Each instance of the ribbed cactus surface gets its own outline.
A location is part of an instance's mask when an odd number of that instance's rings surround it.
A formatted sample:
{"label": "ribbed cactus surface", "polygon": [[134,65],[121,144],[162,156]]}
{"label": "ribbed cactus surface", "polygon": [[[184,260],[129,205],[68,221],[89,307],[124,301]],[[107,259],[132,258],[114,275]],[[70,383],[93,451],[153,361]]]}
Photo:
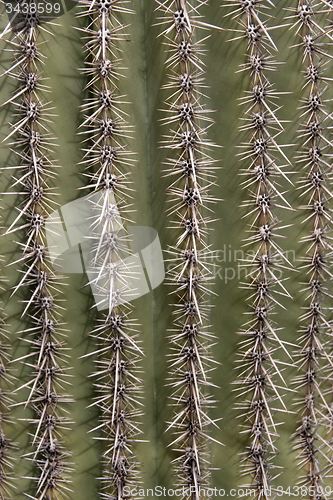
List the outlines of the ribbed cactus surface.
{"label": "ribbed cactus surface", "polygon": [[[332,499],[332,244],[332,80],[333,6],[330,0],[166,0],[86,0],[62,3],[1,1],[0,71],[1,115],[1,265],[0,425],[0,497],[37,500],[155,498],[160,496],[190,500],[232,496],[269,500],[294,494],[307,500]],[[137,245],[150,230],[163,252],[165,280],[157,286],[158,254]]]}

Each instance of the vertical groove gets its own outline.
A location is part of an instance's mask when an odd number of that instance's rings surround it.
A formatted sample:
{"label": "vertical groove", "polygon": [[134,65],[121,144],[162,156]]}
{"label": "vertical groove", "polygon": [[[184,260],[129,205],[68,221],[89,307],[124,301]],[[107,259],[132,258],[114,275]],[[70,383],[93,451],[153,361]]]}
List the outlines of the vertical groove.
{"label": "vertical groove", "polygon": [[307,294],[304,312],[300,319],[301,325],[299,343],[300,349],[297,353],[300,374],[295,381],[297,392],[303,395],[296,400],[302,419],[295,435],[299,466],[305,471],[298,484],[307,490],[307,497],[312,500],[328,500],[331,491],[328,480],[333,468],[331,435],[332,427],[332,401],[331,394],[333,373],[332,346],[332,327],[329,310],[330,292],[332,247],[330,233],[332,227],[331,206],[332,167],[330,163],[333,151],[330,131],[332,119],[327,110],[325,95],[329,86],[329,81],[326,77],[327,70],[332,64],[332,56],[329,52],[329,45],[333,42],[331,27],[326,23],[333,7],[324,2],[314,2],[310,0],[299,0],[296,11],[291,8],[293,24],[297,37],[297,46],[303,53],[305,95],[301,102],[300,108],[302,121],[298,133],[298,137],[300,146],[296,161],[303,169],[300,185],[300,196],[304,204],[300,208],[305,214],[304,223],[311,234],[303,236],[303,241],[307,246],[306,257],[301,268],[303,289]]}

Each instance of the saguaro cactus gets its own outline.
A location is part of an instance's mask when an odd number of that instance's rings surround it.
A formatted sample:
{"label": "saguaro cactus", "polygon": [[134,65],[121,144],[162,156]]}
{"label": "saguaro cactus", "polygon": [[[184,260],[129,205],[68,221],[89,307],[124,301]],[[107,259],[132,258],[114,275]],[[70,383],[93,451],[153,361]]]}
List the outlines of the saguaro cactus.
{"label": "saguaro cactus", "polygon": [[308,245],[307,256],[302,267],[304,277],[302,282],[307,292],[307,304],[301,317],[302,325],[299,341],[301,348],[298,354],[301,374],[296,378],[297,387],[302,388],[304,395],[299,401],[302,419],[296,433],[298,442],[296,447],[299,451],[299,460],[305,471],[302,484],[309,488],[310,498],[319,498],[328,499],[330,495],[325,487],[332,468],[330,457],[332,450],[330,433],[332,426],[331,389],[332,385],[332,367],[331,350],[327,348],[330,343],[332,327],[327,309],[327,300],[330,295],[327,285],[332,276],[329,264],[332,250],[329,234],[332,221],[329,206],[332,197],[331,186],[331,167],[332,143],[329,123],[331,119],[324,97],[327,87],[325,72],[329,55],[325,45],[330,44],[332,39],[330,29],[327,25],[327,14],[332,13],[331,6],[302,1],[298,3],[297,10],[293,17],[293,27],[300,42],[296,44],[303,52],[304,74],[305,80],[304,87],[306,92],[300,104],[301,115],[303,119],[299,131],[299,141],[301,148],[297,155],[297,163],[305,169],[301,181],[302,196],[304,203],[305,223],[311,223],[310,235],[305,236],[303,240]]}
{"label": "saguaro cactus", "polygon": [[[82,163],[88,165],[89,186],[97,195],[89,199],[92,209],[91,221],[93,244],[91,259],[93,277],[91,283],[99,290],[100,302],[105,303],[107,312],[91,334],[100,342],[98,352],[99,358],[95,373],[97,389],[100,393],[95,403],[101,409],[101,421],[97,428],[103,430],[103,469],[101,498],[130,498],[129,488],[137,485],[137,465],[132,452],[133,439],[140,433],[137,420],[139,413],[141,382],[138,376],[138,362],[143,353],[138,344],[134,321],[130,316],[131,287],[128,280],[136,270],[124,260],[127,256],[126,245],[128,240],[122,220],[128,209],[127,194],[129,190],[126,169],[133,166],[130,152],[126,151],[125,141],[128,133],[124,112],[120,109],[122,96],[117,95],[117,80],[119,76],[119,61],[116,55],[117,44],[125,35],[119,17],[121,13],[132,13],[126,6],[128,2],[121,0],[91,2],[84,0],[82,4],[82,15],[89,17],[89,26],[82,30],[87,39],[85,49],[89,58],[84,70],[90,77],[87,87],[90,91],[90,96],[82,107],[84,115],[82,126],[86,126],[88,143]],[[97,172],[92,168],[97,164]]]}
{"label": "saguaro cactus", "polygon": [[[4,256],[3,307],[7,322],[0,366],[0,407],[0,489],[3,498],[50,500],[179,497],[193,500],[232,496],[270,500],[295,494],[308,500],[331,499],[331,428],[332,382],[331,268],[332,68],[332,6],[330,1],[266,0],[82,0],[64,15],[57,2],[1,1],[1,141],[0,155],[3,228],[0,252]],[[164,252],[167,283],[151,290],[142,250],[134,254],[126,227],[129,223],[156,228]],[[76,246],[65,213],[72,201],[78,202],[88,232]],[[56,263],[68,270],[68,247],[85,272],[60,277]],[[46,223],[51,213],[58,212],[53,246],[47,249]],[[148,294],[137,298],[135,276],[145,281]],[[8,488],[12,475],[17,489]]]}
{"label": "saguaro cactus", "polygon": [[278,96],[267,74],[275,68],[272,52],[278,51],[272,36],[272,17],[268,14],[264,15],[265,2],[239,2],[229,14],[239,17],[239,25],[243,30],[236,30],[236,37],[244,38],[247,42],[247,61],[242,66],[242,71],[250,72],[251,88],[242,99],[242,104],[246,107],[244,123],[241,128],[249,134],[249,141],[242,145],[242,172],[248,179],[243,183],[249,191],[250,198],[244,204],[251,219],[250,228],[251,236],[245,239],[246,245],[251,247],[251,255],[246,263],[251,269],[249,288],[252,292],[249,298],[251,309],[248,313],[250,318],[241,334],[246,338],[241,344],[242,350],[240,359],[241,373],[239,392],[242,399],[241,406],[250,437],[250,443],[244,457],[246,475],[252,473],[256,498],[272,498],[270,483],[274,475],[271,459],[277,452],[275,442],[277,435],[273,406],[278,400],[285,411],[286,407],[281,396],[281,385],[286,386],[281,363],[275,353],[280,347],[291,357],[284,342],[280,338],[279,328],[272,316],[273,309],[279,304],[275,294],[290,296],[284,285],[281,275],[282,268],[292,268],[276,241],[280,236],[280,223],[275,212],[276,208],[291,208],[276,180],[280,177],[287,177],[283,167],[279,165],[276,153],[284,158],[289,168],[290,162],[278,143],[280,134],[283,127],[278,117],[278,106],[273,103]]}
{"label": "saguaro cactus", "polygon": [[9,407],[13,402],[10,396],[10,384],[15,380],[13,376],[9,374],[9,363],[8,352],[10,348],[8,344],[8,332],[6,332],[5,314],[1,307],[0,331],[1,339],[1,349],[0,366],[2,391],[1,398],[1,416],[0,439],[0,470],[1,474],[0,487],[0,496],[1,500],[9,499],[12,492],[13,484],[11,478],[12,463],[10,451],[13,445],[9,440],[5,432],[4,423],[7,421],[9,412]]}
{"label": "saguaro cactus", "polygon": [[163,141],[163,147],[168,150],[167,175],[174,178],[169,189],[171,206],[168,211],[172,219],[172,227],[177,237],[176,244],[168,251],[172,265],[169,278],[176,300],[175,318],[171,336],[172,348],[171,363],[173,392],[172,399],[177,410],[168,428],[175,430],[175,438],[172,444],[180,453],[176,461],[180,485],[186,488],[186,498],[199,499],[202,491],[207,489],[210,467],[210,461],[207,452],[207,441],[214,438],[207,433],[206,426],[214,423],[207,412],[211,399],[203,388],[210,385],[208,373],[212,369],[209,348],[214,336],[209,332],[207,322],[209,309],[206,296],[209,292],[208,285],[213,276],[208,264],[211,252],[206,240],[211,219],[205,214],[209,205],[215,201],[207,190],[214,182],[212,159],[209,155],[209,150],[213,145],[207,136],[212,120],[202,102],[201,88],[204,72],[201,57],[203,40],[196,39],[196,29],[210,26],[200,18],[198,10],[205,2],[192,6],[187,1],[172,1],[166,3],[158,2],[158,9],[165,15],[161,17],[161,25],[166,27],[162,33],[166,36],[166,45],[171,49],[165,65],[171,69],[169,80],[165,87],[173,92],[168,100],[168,116],[163,121],[168,125],[176,124]]}
{"label": "saguaro cactus", "polygon": [[58,285],[59,281],[50,264],[44,230],[45,220],[52,206],[52,190],[49,186],[49,179],[54,177],[54,164],[50,156],[53,137],[48,132],[46,126],[50,116],[50,106],[41,96],[45,88],[41,83],[41,73],[40,68],[42,55],[38,39],[42,20],[35,5],[28,1],[26,11],[10,13],[10,26],[6,28],[3,34],[11,36],[9,42],[14,57],[13,63],[4,73],[20,83],[19,87],[7,102],[13,103],[17,111],[18,119],[12,126],[5,140],[12,139],[10,145],[17,155],[18,164],[15,168],[12,187],[18,187],[24,197],[21,207],[16,207],[19,213],[4,234],[10,234],[21,229],[25,230],[26,240],[17,243],[22,249],[22,257],[14,263],[24,265],[21,271],[23,275],[14,289],[13,294],[26,285],[29,290],[21,316],[29,315],[30,323],[22,334],[30,347],[30,353],[18,359],[32,367],[31,380],[15,388],[14,392],[20,389],[29,388],[29,393],[22,405],[32,405],[36,416],[27,419],[34,427],[32,442],[33,450],[23,455],[33,462],[39,472],[33,471],[34,479],[37,483],[34,494],[29,497],[51,499],[56,492],[64,492],[68,490],[64,475],[67,471],[66,460],[68,453],[63,447],[61,435],[68,419],[60,410],[61,403],[69,401],[68,397],[63,391],[63,385],[66,381],[64,371],[64,332],[61,322]]}

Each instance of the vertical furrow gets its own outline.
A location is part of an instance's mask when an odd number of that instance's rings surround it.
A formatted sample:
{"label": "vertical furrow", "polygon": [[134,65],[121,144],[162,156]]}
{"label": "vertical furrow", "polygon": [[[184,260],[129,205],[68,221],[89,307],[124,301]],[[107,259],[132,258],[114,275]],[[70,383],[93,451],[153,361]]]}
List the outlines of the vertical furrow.
{"label": "vertical furrow", "polygon": [[[13,491],[14,479],[12,475],[13,464],[12,457],[14,444],[8,438],[5,426],[10,421],[10,407],[13,402],[11,396],[11,389],[16,381],[9,369],[9,364],[11,360],[10,349],[9,334],[6,329],[6,317],[2,306],[0,309],[0,500],[8,500],[13,498]],[[5,283],[4,277],[1,277],[1,282]],[[0,258],[1,263],[4,259]],[[5,288],[1,286],[2,291]]]}

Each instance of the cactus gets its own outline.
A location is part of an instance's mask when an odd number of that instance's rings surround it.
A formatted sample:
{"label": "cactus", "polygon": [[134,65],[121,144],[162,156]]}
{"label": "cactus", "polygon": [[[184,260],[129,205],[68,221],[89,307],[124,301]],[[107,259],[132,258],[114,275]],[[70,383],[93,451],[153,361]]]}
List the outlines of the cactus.
{"label": "cactus", "polygon": [[27,417],[27,421],[35,428],[32,432],[32,450],[23,455],[34,464],[32,475],[37,484],[30,498],[53,498],[55,493],[68,491],[66,475],[68,468],[66,461],[68,454],[62,443],[62,432],[67,429],[68,418],[60,408],[62,403],[70,401],[63,388],[66,383],[64,343],[64,331],[61,319],[61,307],[59,303],[59,278],[52,269],[44,231],[45,220],[54,202],[49,181],[54,175],[54,164],[50,157],[53,138],[47,130],[50,115],[50,107],[42,96],[43,88],[40,81],[42,77],[40,66],[43,55],[38,41],[42,19],[34,8],[31,12],[11,16],[11,27],[3,32],[13,36],[8,40],[13,56],[13,62],[2,76],[7,75],[19,82],[19,87],[8,101],[14,105],[17,117],[5,139],[11,139],[10,146],[16,152],[18,164],[15,168],[12,187],[18,187],[23,198],[22,207],[18,207],[18,214],[4,233],[9,234],[23,229],[26,234],[25,240],[17,243],[22,249],[22,257],[15,261],[16,265],[23,264],[21,270],[22,276],[13,291],[12,296],[25,285],[28,289],[27,299],[23,303],[22,317],[29,316],[30,323],[21,333],[29,346],[29,353],[17,359],[31,367],[32,371],[29,381],[15,388],[14,392],[26,388],[30,389],[27,397],[21,404],[33,406],[34,418]]}
{"label": "cactus", "polygon": [[210,418],[207,410],[212,403],[204,388],[211,384],[208,377],[212,364],[209,351],[214,337],[207,326],[209,284],[213,277],[208,265],[212,253],[206,241],[211,218],[204,215],[216,201],[208,192],[214,181],[212,159],[208,152],[214,145],[207,137],[212,120],[202,103],[203,63],[201,59],[203,39],[197,39],[196,29],[208,27],[199,14],[199,9],[205,2],[192,7],[181,1],[172,1],[167,3],[157,2],[162,15],[157,19],[167,39],[165,43],[170,49],[166,64],[170,71],[169,81],[164,86],[172,91],[168,100],[168,116],[162,120],[168,127],[173,126],[162,142],[163,148],[167,149],[166,175],[173,178],[170,187],[170,207],[167,212],[172,218],[172,227],[175,231],[176,244],[167,249],[172,266],[169,272],[169,281],[175,296],[175,317],[171,331],[172,352],[170,365],[172,382],[170,384],[174,391],[171,396],[175,413],[167,429],[173,429],[175,434],[172,444],[180,454],[175,461],[179,485],[187,491],[186,498],[199,499],[209,484],[210,467],[207,452],[207,441],[214,438],[206,431],[207,426],[217,424]]}
{"label": "cactus", "polygon": [[[332,371],[331,348],[331,247],[332,1],[190,0],[81,0],[69,10],[31,15],[14,14],[15,1],[1,1],[1,141],[2,234],[0,252],[4,256],[2,301],[6,326],[1,362],[1,490],[2,498],[74,499],[171,497],[195,500],[232,495],[270,500],[296,493],[309,500],[332,498],[331,404]],[[130,225],[156,228],[162,248],[167,280],[155,289],[150,283],[149,269],[142,266],[149,292],[135,299],[134,269],[129,263]],[[50,243],[45,222],[51,214],[55,232],[66,235],[67,246],[72,245],[65,205],[74,201],[90,210],[82,212],[90,237],[71,249],[74,260]],[[144,253],[138,250],[136,265],[144,263]]]}
{"label": "cactus", "polygon": [[[131,315],[130,299],[134,290],[129,281],[137,269],[126,262],[128,238],[122,219],[126,216],[130,205],[127,201],[129,188],[128,175],[124,169],[133,166],[130,152],[125,151],[128,128],[122,108],[122,96],[117,95],[117,87],[119,59],[115,54],[119,41],[125,38],[124,27],[119,20],[119,14],[132,12],[126,7],[127,1],[114,0],[110,3],[100,1],[95,4],[82,0],[82,16],[89,16],[88,27],[80,28],[86,38],[85,51],[93,60],[88,59],[84,71],[90,76],[86,88],[90,89],[89,97],[82,106],[85,121],[79,126],[86,126],[88,145],[84,150],[83,163],[88,168],[88,186],[93,190],[94,198],[89,200],[92,205],[92,214],[88,223],[92,228],[92,238],[94,242],[91,252],[91,283],[97,288],[100,301],[107,311],[91,333],[101,344],[97,350],[99,358],[94,375],[97,381],[96,386],[100,394],[94,403],[99,407],[101,415],[99,425],[95,428],[103,430],[103,447],[102,457],[104,464],[101,481],[101,498],[129,499],[128,490],[138,484],[137,464],[133,455],[132,446],[140,432],[137,421],[142,405],[140,401],[141,382],[138,376],[138,363],[143,353],[138,344],[135,323]],[[97,162],[98,169],[93,168]]]}
{"label": "cactus", "polygon": [[1,417],[0,440],[0,454],[1,458],[0,463],[1,478],[0,485],[0,496],[1,500],[5,500],[6,498],[10,498],[13,493],[13,489],[14,485],[11,476],[11,472],[13,467],[11,454],[14,444],[10,442],[5,432],[4,424],[8,422],[9,408],[13,402],[10,396],[11,390],[11,384],[14,384],[15,379],[9,371],[9,361],[8,352],[10,348],[8,340],[8,333],[6,330],[5,315],[3,309],[1,309],[0,331],[1,337],[1,352],[0,365],[2,390],[1,399]]}
{"label": "cactus", "polygon": [[[307,486],[311,492],[321,492],[321,498],[329,499],[325,490],[332,467],[331,459],[327,460],[331,455],[332,448],[330,434],[332,423],[332,411],[330,394],[332,375],[332,361],[329,346],[332,327],[327,311],[328,285],[331,273],[329,265],[332,248],[328,236],[332,222],[329,205],[329,201],[332,196],[330,182],[330,160],[333,146],[330,136],[330,115],[323,97],[327,88],[327,84],[324,71],[330,56],[324,44],[332,42],[327,17],[332,11],[323,2],[316,5],[312,2],[299,2],[296,15],[292,17],[293,25],[301,42],[297,44],[303,51],[303,57],[305,82],[304,87],[306,93],[299,104],[303,120],[299,132],[299,142],[301,146],[297,156],[297,162],[304,170],[300,185],[305,217],[304,222],[311,224],[310,234],[302,239],[308,246],[306,258],[302,267],[303,285],[307,292],[307,304],[301,317],[302,325],[299,341],[300,349],[298,353],[300,374],[295,381],[297,389],[301,389],[304,395],[299,401],[301,420],[296,432],[297,440],[296,447],[299,451],[299,462],[305,469],[301,484]],[[316,498],[314,493],[310,498]],[[323,426],[324,432],[319,431]]]}
{"label": "cactus", "polygon": [[273,477],[278,478],[279,474],[273,470],[272,458],[277,452],[276,442],[277,430],[274,414],[277,401],[281,404],[283,411],[288,410],[280,394],[286,384],[283,373],[283,363],[276,354],[281,348],[292,359],[288,351],[288,345],[281,340],[279,328],[273,317],[275,307],[279,305],[279,295],[291,296],[285,287],[281,271],[292,268],[290,263],[277,243],[277,239],[281,237],[280,228],[281,224],[276,214],[276,208],[292,209],[279,185],[279,178],[284,177],[291,183],[285,172],[278,162],[276,154],[282,156],[289,168],[290,162],[279,143],[279,136],[283,127],[278,117],[278,108],[275,102],[278,96],[269,78],[269,74],[275,67],[272,52],[278,50],[272,36],[271,15],[264,12],[265,2],[240,2],[232,11],[228,15],[239,16],[237,36],[247,40],[247,60],[241,69],[250,73],[251,86],[242,99],[242,103],[246,108],[241,129],[248,133],[248,142],[242,144],[241,160],[242,164],[242,172],[247,178],[243,183],[249,192],[249,199],[245,201],[246,215],[250,217],[250,236],[245,239],[246,246],[251,248],[252,253],[246,264],[251,268],[249,288],[251,289],[249,318],[240,334],[245,338],[241,343],[242,352],[240,358],[241,373],[238,390],[243,401],[239,403],[250,437],[250,443],[243,459],[245,463],[244,475],[251,474],[253,478],[247,488],[255,487],[255,499],[272,499],[270,483]]}

